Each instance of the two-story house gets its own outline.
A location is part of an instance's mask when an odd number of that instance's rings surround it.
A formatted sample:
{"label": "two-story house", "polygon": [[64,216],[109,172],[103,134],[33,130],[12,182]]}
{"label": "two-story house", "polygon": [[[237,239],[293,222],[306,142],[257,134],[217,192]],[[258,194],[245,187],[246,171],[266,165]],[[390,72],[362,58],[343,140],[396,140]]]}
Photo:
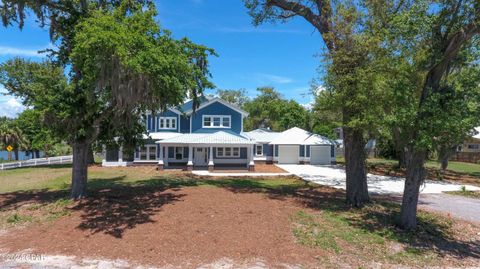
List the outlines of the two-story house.
{"label": "two-story house", "polygon": [[122,150],[105,150],[105,157],[102,163],[105,166],[125,166],[131,164],[143,164],[148,163],[157,164],[159,169],[180,167],[191,171],[194,167],[204,167],[212,170],[216,167],[228,166],[243,167],[253,171],[256,163],[260,162],[329,164],[335,159],[334,143],[324,137],[310,133],[298,128],[293,128],[282,133],[272,132],[268,130],[256,130],[249,132],[243,132],[243,119],[249,116],[247,112],[219,98],[211,98],[201,97],[198,108],[194,111],[193,102],[189,101],[182,105],[153,115],[148,113],[145,118],[147,131],[144,145],[136,148],[133,160],[123,160]]}

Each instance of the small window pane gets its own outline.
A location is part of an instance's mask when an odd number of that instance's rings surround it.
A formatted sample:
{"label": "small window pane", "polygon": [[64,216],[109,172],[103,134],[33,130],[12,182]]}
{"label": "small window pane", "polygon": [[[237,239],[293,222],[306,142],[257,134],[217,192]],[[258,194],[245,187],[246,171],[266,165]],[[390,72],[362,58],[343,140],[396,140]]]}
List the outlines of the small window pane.
{"label": "small window pane", "polygon": [[217,148],[217,156],[219,157],[223,157],[224,156],[224,152],[223,148]]}
{"label": "small window pane", "polygon": [[156,146],[149,146],[149,160],[156,160]]}
{"label": "small window pane", "polygon": [[262,145],[257,145],[256,148],[256,155],[263,155],[263,149]]}
{"label": "small window pane", "polygon": [[223,127],[230,127],[230,118],[228,117],[224,117],[223,120]]}
{"label": "small window pane", "polygon": [[142,160],[146,160],[147,158],[147,151],[146,146],[145,148],[144,146],[140,148],[140,159]]}
{"label": "small window pane", "polygon": [[173,118],[171,124],[171,128],[176,128],[176,120],[177,119]]}
{"label": "small window pane", "polygon": [[233,148],[233,155],[232,156],[238,157],[239,155],[239,148]]}
{"label": "small window pane", "polygon": [[204,121],[203,125],[206,126],[211,126],[211,118],[209,117],[204,117]]}
{"label": "small window pane", "polygon": [[160,118],[160,128],[164,128],[164,118]]}
{"label": "small window pane", "polygon": [[231,148],[225,148],[225,156],[227,157],[231,157],[232,155]]}
{"label": "small window pane", "polygon": [[217,127],[221,126],[221,118],[219,117],[214,117],[213,120],[213,124],[216,128]]}

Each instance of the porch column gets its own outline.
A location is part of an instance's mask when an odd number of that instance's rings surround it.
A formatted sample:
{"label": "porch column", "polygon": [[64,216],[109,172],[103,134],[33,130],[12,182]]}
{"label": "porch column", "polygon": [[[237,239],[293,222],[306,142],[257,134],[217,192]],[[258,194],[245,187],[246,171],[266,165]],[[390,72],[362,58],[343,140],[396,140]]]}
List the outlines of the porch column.
{"label": "porch column", "polygon": [[160,171],[164,170],[163,152],[163,145],[159,145],[159,150],[160,148],[159,154],[159,158],[157,170],[161,170]]}
{"label": "porch column", "polygon": [[214,164],[213,157],[214,155],[213,148],[211,145],[209,152],[209,158],[208,169],[210,172],[214,170]]}
{"label": "porch column", "polygon": [[188,171],[192,171],[193,169],[193,160],[192,162],[193,156],[193,146],[189,146],[188,156],[187,169]]}
{"label": "porch column", "polygon": [[[166,157],[162,160],[164,160],[164,167],[168,167],[169,166],[168,157],[168,146],[164,147],[162,147],[163,149],[163,153],[165,156]],[[163,154],[162,157],[163,158]]]}
{"label": "porch column", "polygon": [[249,147],[247,147],[248,166],[249,171],[255,171],[255,166],[254,162],[253,157],[254,150],[253,149],[254,145],[249,145]]}

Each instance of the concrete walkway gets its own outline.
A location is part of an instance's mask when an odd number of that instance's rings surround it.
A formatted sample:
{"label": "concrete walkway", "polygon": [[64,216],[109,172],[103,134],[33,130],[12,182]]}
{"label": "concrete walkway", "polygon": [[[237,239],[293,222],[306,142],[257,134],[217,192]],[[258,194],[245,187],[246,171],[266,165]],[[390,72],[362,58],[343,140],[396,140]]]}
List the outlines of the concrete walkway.
{"label": "concrete walkway", "polygon": [[[325,166],[303,165],[277,165],[286,171],[298,176],[305,180],[320,184],[342,189],[346,189],[346,175],[343,167],[337,166]],[[388,176],[383,176],[368,174],[367,176],[369,192],[376,194],[402,194],[404,187],[404,178]],[[427,180],[421,188],[421,194],[428,194],[441,193],[447,191],[455,191],[460,190],[461,186],[465,186],[467,190],[480,190],[479,187],[468,185],[460,185],[447,182],[443,182]]]}
{"label": "concrete walkway", "polygon": [[[479,187],[468,185],[462,185],[446,182],[442,182],[427,180],[421,189],[421,193],[419,199],[419,206],[430,211],[436,211],[450,215],[453,217],[469,221],[480,223],[480,199],[474,199],[465,197],[446,194],[442,192],[460,190],[461,186],[465,186],[467,190],[480,190]],[[339,166],[324,166],[302,165],[278,165],[279,167],[308,181],[341,189],[345,189],[345,183],[346,177],[344,169]],[[393,201],[401,202],[404,185],[404,178],[367,174],[369,192],[373,194],[386,195],[392,196]]]}
{"label": "concrete walkway", "polygon": [[252,177],[279,176],[286,176],[293,175],[290,173],[257,173],[253,172],[245,173],[226,173],[222,172],[220,173],[210,172],[205,170],[201,170],[195,171],[195,170],[191,172],[196,175],[204,176],[223,177],[234,177],[238,176],[245,177]]}

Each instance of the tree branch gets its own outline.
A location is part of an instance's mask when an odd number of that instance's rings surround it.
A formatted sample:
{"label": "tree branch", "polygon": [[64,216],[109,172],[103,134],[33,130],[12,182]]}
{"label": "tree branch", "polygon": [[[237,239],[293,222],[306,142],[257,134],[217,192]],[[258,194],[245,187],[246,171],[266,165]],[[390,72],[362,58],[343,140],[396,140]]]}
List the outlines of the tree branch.
{"label": "tree branch", "polygon": [[329,50],[334,50],[335,48],[334,42],[329,35],[333,32],[331,25],[329,24],[329,20],[331,16],[331,11],[330,2],[323,0],[316,0],[317,8],[319,9],[317,14],[312,11],[312,9],[300,3],[287,0],[267,0],[266,2],[267,6],[274,6],[284,10],[289,11],[297,15],[302,17],[310,23],[319,31],[323,38],[326,45]]}

